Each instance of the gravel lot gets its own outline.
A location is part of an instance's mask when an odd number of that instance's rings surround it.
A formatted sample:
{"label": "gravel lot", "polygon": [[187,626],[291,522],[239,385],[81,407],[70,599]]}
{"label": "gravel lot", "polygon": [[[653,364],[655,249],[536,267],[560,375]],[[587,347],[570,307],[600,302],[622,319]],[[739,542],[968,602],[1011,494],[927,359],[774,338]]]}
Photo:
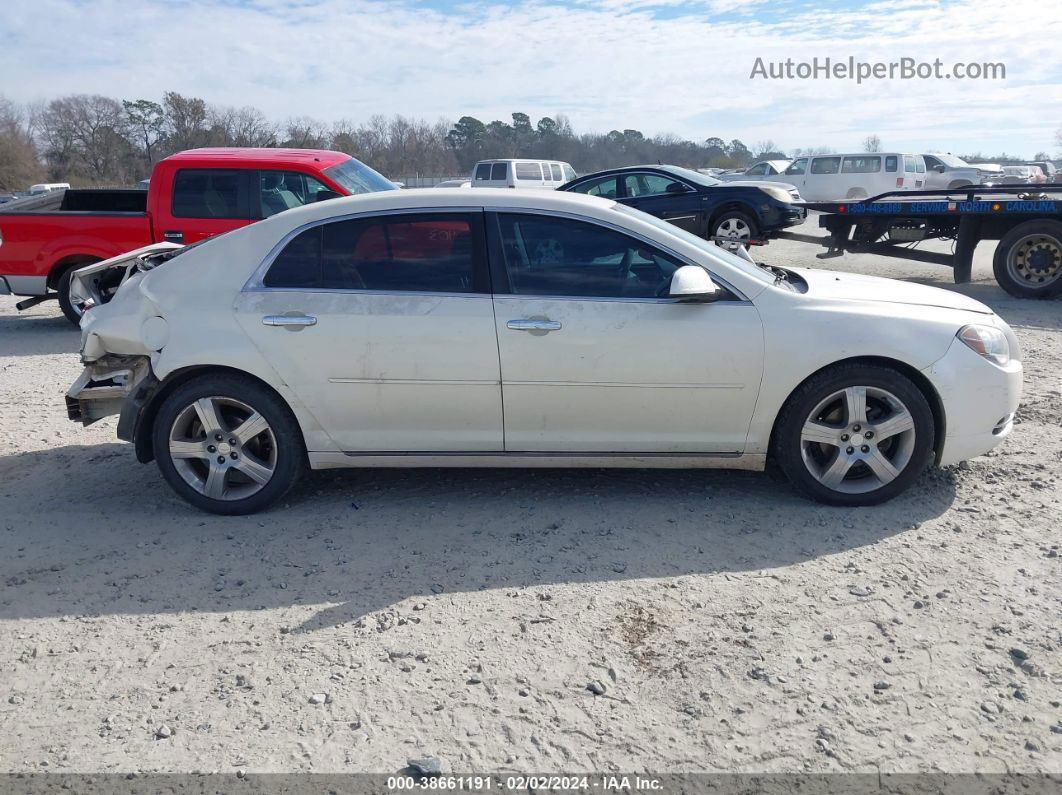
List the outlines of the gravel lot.
{"label": "gravel lot", "polygon": [[260,516],[223,519],[196,512],[171,494],[154,467],[137,465],[130,447],[115,440],[113,419],[84,430],[66,420],[62,394],[80,371],[77,336],[52,304],[18,316],[10,298],[0,299],[0,765],[2,771],[396,771],[411,757],[440,756],[462,772],[627,771],[1062,771],[1062,560],[1058,555],[1062,489],[1062,303],[1010,299],[991,279],[989,243],[978,251],[973,283],[956,288],[947,269],[864,256],[818,261],[807,244],[776,242],[755,253],[764,261],[890,275],[959,290],[991,305],[1014,327],[1025,349],[1026,391],[1015,433],[995,454],[927,475],[910,493],[882,507],[846,511],[806,502],[764,474],[664,471],[356,471],[312,475],[280,507]]}

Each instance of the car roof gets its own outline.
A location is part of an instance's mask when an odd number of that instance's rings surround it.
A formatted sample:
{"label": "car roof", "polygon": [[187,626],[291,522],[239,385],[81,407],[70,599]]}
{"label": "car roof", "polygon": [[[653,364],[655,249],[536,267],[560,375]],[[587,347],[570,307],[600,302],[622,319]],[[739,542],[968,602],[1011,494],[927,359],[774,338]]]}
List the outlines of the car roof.
{"label": "car roof", "polygon": [[185,150],[169,156],[160,162],[195,162],[210,163],[243,161],[254,163],[302,163],[320,169],[329,167],[351,159],[350,155],[337,151],[313,149],[230,147],[215,147]]}
{"label": "car roof", "polygon": [[498,158],[494,159],[485,159],[477,161],[476,165],[487,163],[508,163],[523,162],[546,163],[562,163],[566,162],[556,159],[528,158]]}
{"label": "car roof", "polygon": [[424,209],[425,213],[437,209],[455,208],[488,209],[506,208],[535,209],[604,217],[617,202],[583,194],[549,190],[519,190],[495,188],[478,188],[474,190],[455,190],[451,188],[418,188],[359,194],[317,202],[282,212],[255,224],[259,226],[272,223],[300,226],[307,223],[363,213]]}

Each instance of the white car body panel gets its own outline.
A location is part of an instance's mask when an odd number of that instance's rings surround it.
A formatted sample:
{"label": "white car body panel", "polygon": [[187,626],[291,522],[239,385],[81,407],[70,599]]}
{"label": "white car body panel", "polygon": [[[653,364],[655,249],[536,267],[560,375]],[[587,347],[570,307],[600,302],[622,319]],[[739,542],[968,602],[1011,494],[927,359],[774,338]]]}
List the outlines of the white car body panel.
{"label": "white car body panel", "polygon": [[[490,295],[432,295],[268,290],[239,293],[234,309],[239,323],[284,382],[292,386],[309,410],[328,428],[335,444],[345,451],[500,451],[504,450],[498,350]],[[295,330],[262,325],[262,316],[300,311],[319,320],[313,328]],[[357,344],[321,344],[322,339],[350,341]]]}
{"label": "white car body panel", "polygon": [[[763,342],[760,318],[752,303],[687,304],[651,300],[570,299],[500,296],[495,300],[498,342],[503,376],[507,451],[616,452],[742,452],[761,377]],[[545,318],[562,323],[559,330],[539,334],[507,328],[509,320]],[[697,357],[683,354],[686,345],[697,345]]]}
{"label": "white car body panel", "polygon": [[[297,208],[213,239],[149,272],[132,274],[110,303],[89,310],[82,322],[83,358],[88,365],[110,354],[149,356],[153,373],[160,381],[188,367],[226,367],[252,374],[277,390],[297,417],[313,467],[442,465],[595,466],[715,466],[762,469],[777,414],[799,383],[823,367],[858,356],[885,359],[929,380],[946,417],[947,436],[940,459],[948,462],[987,451],[1005,438],[1010,426],[993,434],[999,420],[1014,411],[1022,388],[1020,360],[1000,368],[954,339],[966,323],[1007,326],[982,304],[953,292],[897,281],[822,271],[793,270],[810,285],[806,294],[775,286],[757,270],[721,249],[685,237],[665,223],[599,198],[564,192],[496,190],[458,191],[443,188],[361,195]],[[416,209],[521,209],[569,215],[621,229],[701,267],[736,294],[736,301],[683,304],[665,300],[540,298],[534,296],[255,290],[253,277],[282,239],[308,224],[370,213]],[[297,331],[262,325],[262,316],[292,312],[312,313],[319,322]],[[557,320],[562,328],[544,333],[510,329],[507,321],[537,317]]]}

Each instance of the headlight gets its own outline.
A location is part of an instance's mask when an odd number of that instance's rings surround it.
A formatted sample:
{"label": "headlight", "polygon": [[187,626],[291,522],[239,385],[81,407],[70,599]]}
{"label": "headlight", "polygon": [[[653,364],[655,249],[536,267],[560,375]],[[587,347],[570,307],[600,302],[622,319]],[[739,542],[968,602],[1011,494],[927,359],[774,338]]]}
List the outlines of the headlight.
{"label": "headlight", "polygon": [[760,190],[772,198],[785,203],[789,203],[793,201],[793,198],[788,190],[780,187],[768,186],[760,186]]}
{"label": "headlight", "polygon": [[1006,365],[1010,360],[1010,349],[1005,334],[998,328],[982,325],[966,325],[958,331],[957,336],[963,343],[980,355],[1001,366]]}

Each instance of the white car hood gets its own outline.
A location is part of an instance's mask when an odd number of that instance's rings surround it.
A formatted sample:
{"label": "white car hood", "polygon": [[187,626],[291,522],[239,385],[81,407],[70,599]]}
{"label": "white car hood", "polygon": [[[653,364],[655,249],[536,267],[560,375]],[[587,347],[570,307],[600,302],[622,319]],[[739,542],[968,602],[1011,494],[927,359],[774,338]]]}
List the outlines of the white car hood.
{"label": "white car hood", "polygon": [[950,309],[992,315],[993,311],[982,303],[959,293],[925,285],[885,278],[840,272],[795,268],[790,268],[806,280],[809,286],[808,295],[817,298],[890,303]]}

